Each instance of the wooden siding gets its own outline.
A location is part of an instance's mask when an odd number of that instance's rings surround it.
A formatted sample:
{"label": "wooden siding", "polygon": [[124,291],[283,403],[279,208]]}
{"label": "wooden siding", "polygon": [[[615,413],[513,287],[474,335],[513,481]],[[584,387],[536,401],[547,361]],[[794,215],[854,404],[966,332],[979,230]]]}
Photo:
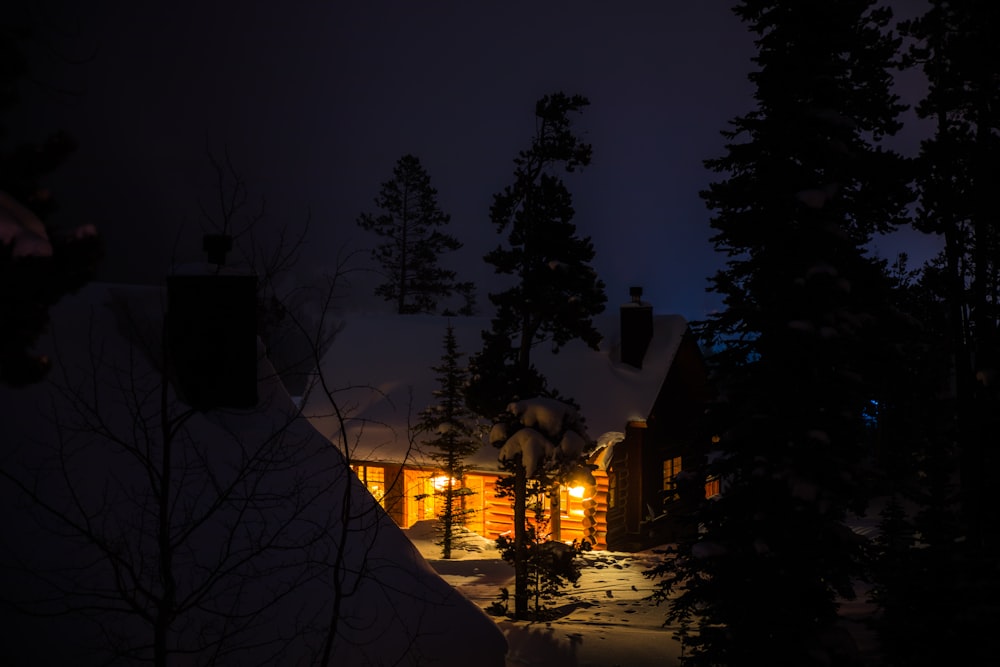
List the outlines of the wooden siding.
{"label": "wooden siding", "polygon": [[[366,464],[368,469],[382,469],[387,486],[383,505],[391,518],[404,529],[429,516],[430,504],[436,500],[429,496],[417,499],[425,493],[427,482],[436,474],[434,470],[409,468],[386,464]],[[496,484],[501,475],[470,473],[466,475],[466,485],[473,493],[463,497],[464,509],[469,510],[465,523],[468,529],[491,540],[513,532],[513,509],[509,498],[496,498]],[[594,471],[596,484],[586,488],[583,499],[573,502],[572,507],[582,509],[581,513],[572,512],[561,514],[559,535],[552,538],[565,542],[576,540],[587,540],[595,550],[607,549],[608,521],[608,475],[602,471]]]}

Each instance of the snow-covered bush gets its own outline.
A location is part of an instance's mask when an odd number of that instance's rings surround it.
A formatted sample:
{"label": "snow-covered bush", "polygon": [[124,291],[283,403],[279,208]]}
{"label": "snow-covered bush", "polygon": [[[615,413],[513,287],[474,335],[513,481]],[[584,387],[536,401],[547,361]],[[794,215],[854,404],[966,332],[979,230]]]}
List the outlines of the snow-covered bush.
{"label": "snow-covered bush", "polygon": [[528,478],[551,476],[561,477],[577,470],[591,442],[576,408],[570,404],[553,398],[536,397],[510,403],[506,410],[512,418],[495,424],[490,434],[490,443],[500,448],[498,459],[505,467],[516,464],[524,466]]}
{"label": "snow-covered bush", "polygon": [[555,598],[567,584],[575,584],[580,575],[580,565],[575,557],[591,547],[586,541],[569,544],[550,540],[548,508],[550,495],[558,492],[559,482],[574,474],[590,474],[584,458],[591,442],[581,418],[573,405],[553,398],[536,397],[510,403],[507,407],[507,418],[495,424],[490,433],[490,442],[499,449],[498,459],[501,466],[515,473],[497,484],[498,492],[513,498],[515,506],[530,507],[533,515],[529,521],[525,516],[522,543],[518,544],[517,535],[501,535],[496,542],[502,557],[517,569],[523,568],[529,594],[534,602],[534,617],[539,620],[544,611],[541,601]]}

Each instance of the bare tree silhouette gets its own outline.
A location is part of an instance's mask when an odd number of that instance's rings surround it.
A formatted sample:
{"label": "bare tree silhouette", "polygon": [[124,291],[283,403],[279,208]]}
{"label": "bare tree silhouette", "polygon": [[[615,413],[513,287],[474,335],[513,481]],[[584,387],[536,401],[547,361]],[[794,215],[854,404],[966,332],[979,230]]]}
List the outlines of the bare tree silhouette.
{"label": "bare tree silhouette", "polygon": [[[260,347],[257,372],[259,400],[254,408],[194,410],[176,395],[163,325],[163,292],[153,288],[118,288],[96,285],[65,307],[53,330],[59,363],[49,383],[20,391],[5,388],[0,496],[14,510],[9,529],[0,538],[2,621],[14,638],[0,650],[4,664],[302,665],[458,664],[440,627],[440,618],[458,619],[477,609],[436,576],[350,470],[351,443],[343,439],[334,448],[301,415]],[[293,311],[291,320],[312,342],[311,356],[317,361],[336,330],[328,318],[340,267],[327,280],[319,317],[311,324]],[[487,646],[502,665],[504,639],[491,623],[467,638]],[[319,387],[328,395],[342,424],[351,418],[351,407],[339,405],[337,384],[319,372]]]}

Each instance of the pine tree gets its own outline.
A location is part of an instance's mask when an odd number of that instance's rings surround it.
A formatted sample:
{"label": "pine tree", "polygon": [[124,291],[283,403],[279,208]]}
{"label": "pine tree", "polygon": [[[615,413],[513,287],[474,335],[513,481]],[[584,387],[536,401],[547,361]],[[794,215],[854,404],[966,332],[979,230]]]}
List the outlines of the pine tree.
{"label": "pine tree", "polygon": [[441,230],[451,219],[441,210],[437,201],[437,191],[430,184],[430,177],[417,157],[408,154],[401,157],[394,168],[392,179],[383,183],[375,204],[382,213],[375,215],[368,213],[360,215],[357,222],[360,227],[386,239],[372,251],[372,256],[381,268],[386,280],[376,288],[375,294],[394,304],[398,314],[429,313],[438,311],[440,300],[458,295],[463,301],[458,314],[471,315],[475,309],[473,283],[456,281],[457,273],[439,266],[439,258],[443,253],[458,250],[462,245],[457,239]]}
{"label": "pine tree", "polygon": [[934,295],[940,276],[936,262],[919,272],[894,272],[893,304],[905,314],[905,326],[889,333],[899,361],[894,364],[895,372],[884,378],[886,400],[879,402],[875,424],[882,493],[887,497],[870,553],[868,598],[877,608],[871,623],[880,641],[880,665],[915,667],[948,664],[955,649],[962,626],[966,624],[959,611],[963,597],[956,586],[959,578],[955,550],[958,535],[954,422],[948,390],[951,380],[948,360],[946,304]]}
{"label": "pine tree", "polygon": [[[916,226],[943,239],[943,253],[924,268],[920,286],[921,303],[915,315],[926,331],[924,349],[911,356],[923,367],[911,374],[910,385],[924,390],[910,418],[914,432],[908,447],[912,460],[900,469],[909,475],[901,485],[910,512],[894,534],[891,522],[883,527],[887,536],[905,531],[911,541],[879,542],[871,595],[879,610],[878,629],[886,665],[938,665],[951,661],[955,646],[966,646],[966,662],[988,664],[996,650],[985,639],[997,622],[995,599],[1000,586],[996,516],[992,510],[988,474],[996,466],[995,442],[1000,404],[996,381],[1000,356],[998,296],[1000,292],[996,259],[1000,254],[1000,237],[993,197],[996,164],[1000,153],[1000,90],[997,77],[1000,49],[994,34],[1000,27],[1000,11],[994,2],[933,0],[925,14],[902,28],[915,42],[907,54],[908,64],[920,66],[929,84],[927,94],[917,107],[918,116],[934,121],[934,135],[922,143],[915,173],[920,197]],[[937,379],[937,385],[927,386],[928,377]],[[915,647],[912,637],[924,639]]]}
{"label": "pine tree", "polygon": [[[490,214],[499,234],[508,231],[508,247],[499,246],[483,258],[500,274],[513,276],[517,281],[508,290],[488,296],[497,309],[490,331],[483,332],[484,348],[470,363],[472,378],[466,395],[471,408],[479,414],[491,417],[501,414],[510,401],[541,395],[554,395],[531,362],[531,349],[547,341],[554,352],[577,337],[595,349],[601,338],[591,320],[605,308],[604,285],[590,266],[595,253],[591,239],[577,237],[571,196],[557,171],[571,172],[590,163],[592,148],[573,133],[569,114],[580,112],[590,102],[580,95],[568,96],[561,92],[544,96],[535,104],[536,128],[530,147],[515,157],[514,183],[495,195]],[[515,616],[522,619],[528,611],[528,582],[526,540],[527,475],[523,463],[513,459],[504,464],[513,473],[515,596]]]}
{"label": "pine tree", "polygon": [[569,114],[579,112],[589,104],[587,98],[556,93],[542,97],[536,104],[536,131],[529,149],[520,151],[515,161],[514,183],[495,195],[489,214],[499,234],[508,231],[508,247],[499,246],[483,258],[500,274],[515,277],[515,283],[503,292],[488,295],[496,310],[491,330],[483,333],[484,348],[473,360],[474,376],[469,398],[477,413],[492,416],[502,413],[509,401],[545,392],[545,381],[531,365],[531,349],[548,341],[554,352],[576,337],[596,349],[601,336],[592,323],[592,318],[603,311],[606,300],[603,283],[589,265],[595,254],[590,237],[577,237],[571,195],[556,171],[572,172],[590,163],[592,148],[573,133]]}
{"label": "pine tree", "polygon": [[897,129],[900,106],[890,90],[890,67],[899,42],[884,31],[891,15],[868,0],[821,3],[745,0],[734,9],[757,37],[755,110],[732,120],[724,157],[707,161],[706,166],[725,177],[701,194],[713,213],[714,247],[728,256],[727,265],[714,276],[711,289],[724,296],[725,309],[701,326],[707,345],[723,349],[711,358],[718,397],[707,415],[721,452],[706,469],[723,480],[722,496],[701,502],[694,515],[702,529],[650,575],[661,576],[659,595],[669,601],[668,621],[679,623],[687,644],[686,665],[798,665],[839,664],[830,642],[836,633],[838,598],[853,598],[852,579],[862,571],[862,542],[843,524],[848,511],[861,511],[866,503],[864,410],[877,390],[870,372],[879,352],[875,336],[887,293],[883,269],[862,250],[874,232],[891,229],[909,196],[900,159],[874,144]]}
{"label": "pine tree", "polygon": [[995,38],[1000,26],[1000,6],[987,0],[933,0],[926,14],[905,27],[918,42],[909,54],[911,61],[920,64],[929,84],[927,96],[917,107],[918,115],[935,121],[935,136],[923,142],[918,167],[920,197],[919,228],[942,236],[945,246],[940,267],[943,302],[947,304],[951,355],[954,369],[963,512],[969,543],[996,553],[999,548],[997,518],[991,508],[987,471],[996,463],[994,442],[1000,412],[1000,265],[1000,226],[995,199],[997,165],[1000,160],[1000,42]]}
{"label": "pine tree", "polygon": [[465,407],[464,390],[467,383],[467,372],[460,364],[462,356],[458,348],[453,326],[449,322],[443,341],[444,352],[440,364],[432,369],[437,373],[438,387],[433,393],[439,402],[422,411],[417,429],[431,437],[423,443],[435,449],[430,457],[438,463],[447,480],[440,494],[443,506],[439,517],[442,529],[442,558],[451,559],[457,528],[462,525],[468,512],[463,509],[461,500],[469,493],[463,484],[465,470],[464,459],[477,451],[481,443],[475,436],[475,416]]}
{"label": "pine tree", "polygon": [[[515,470],[514,475],[497,482],[498,497],[512,497],[516,507],[520,497],[533,516],[532,522],[521,522],[523,534],[519,536],[516,522],[514,536],[502,535],[497,539],[497,546],[503,559],[524,573],[521,606],[515,594],[515,617],[524,619],[532,597],[534,601],[534,621],[542,620],[543,608],[542,601],[553,599],[567,583],[575,584],[580,575],[580,566],[575,557],[590,549],[589,543],[575,541],[571,544],[551,540],[548,532],[551,516],[545,512],[550,506],[550,495],[557,492],[560,482],[572,476],[589,475],[589,470],[584,463],[584,454],[589,448],[590,440],[576,405],[553,398],[537,397],[509,403],[505,415],[491,428],[490,443],[499,448],[499,460],[502,466]],[[527,481],[523,491],[517,489],[521,476]]]}

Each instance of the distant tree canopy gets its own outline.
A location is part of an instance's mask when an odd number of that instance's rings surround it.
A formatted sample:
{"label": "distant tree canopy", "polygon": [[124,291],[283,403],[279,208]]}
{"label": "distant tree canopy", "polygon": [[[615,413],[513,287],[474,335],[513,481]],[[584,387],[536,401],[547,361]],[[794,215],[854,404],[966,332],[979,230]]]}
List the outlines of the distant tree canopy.
{"label": "distant tree canopy", "polygon": [[376,214],[364,213],[357,220],[358,225],[384,239],[371,253],[386,280],[375,289],[375,294],[394,304],[398,314],[431,313],[441,310],[441,301],[457,295],[462,302],[457,314],[471,315],[475,309],[473,283],[457,281],[457,272],[440,267],[439,261],[442,254],[459,249],[462,245],[457,239],[441,230],[450,222],[450,217],[439,208],[436,190],[431,185],[429,176],[417,157],[407,154],[397,161],[391,180],[384,182],[375,203],[380,212]]}
{"label": "distant tree canopy", "polygon": [[499,234],[507,231],[507,246],[500,245],[483,258],[498,274],[514,276],[514,285],[488,298],[497,307],[491,330],[483,332],[484,348],[472,361],[473,378],[469,393],[474,409],[490,418],[502,412],[510,400],[538,395],[545,389],[545,382],[531,364],[531,349],[547,340],[555,351],[576,337],[595,349],[601,338],[591,319],[603,311],[606,300],[604,285],[590,265],[595,253],[590,238],[577,236],[571,195],[557,172],[571,172],[590,163],[592,148],[572,132],[571,115],[581,112],[590,102],[583,96],[558,93],[544,96],[535,104],[536,130],[529,147],[515,157],[514,182],[495,195],[489,214]]}

